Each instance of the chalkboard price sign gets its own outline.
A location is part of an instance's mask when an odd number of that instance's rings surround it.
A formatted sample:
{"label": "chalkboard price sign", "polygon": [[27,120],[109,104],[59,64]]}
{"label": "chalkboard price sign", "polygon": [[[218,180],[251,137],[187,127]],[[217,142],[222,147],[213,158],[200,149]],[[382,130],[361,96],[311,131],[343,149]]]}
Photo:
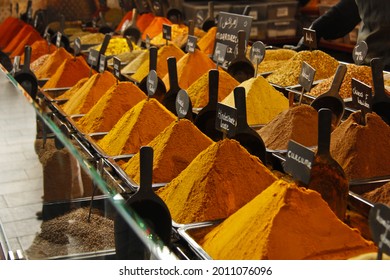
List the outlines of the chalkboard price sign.
{"label": "chalkboard price sign", "polygon": [[163,39],[168,40],[172,40],[172,27],[171,25],[163,24]]}
{"label": "chalkboard price sign", "polygon": [[372,110],[372,91],[371,87],[354,78],[352,78],[352,102],[355,108],[360,109],[364,115],[371,112]]}
{"label": "chalkboard price sign", "polygon": [[361,65],[364,61],[366,57],[368,50],[368,46],[366,42],[365,41],[361,41],[356,45],[355,46],[352,53],[353,59],[356,65]]}
{"label": "chalkboard price sign", "polygon": [[99,58],[99,72],[102,73],[106,70],[107,66],[107,58],[106,56],[101,54]]}
{"label": "chalkboard price sign", "polygon": [[306,62],[304,61],[302,64],[301,72],[298,81],[299,83],[303,88],[306,92],[309,92],[311,89],[316,71],[313,67]]}
{"label": "chalkboard price sign", "polygon": [[225,45],[221,43],[217,42],[215,48],[215,49],[213,56],[213,60],[218,64],[216,65],[220,65],[224,63],[227,50],[227,45]]}
{"label": "chalkboard price sign", "polygon": [[186,47],[186,51],[189,53],[194,53],[196,48],[197,42],[197,37],[192,35],[188,35],[188,39]]}
{"label": "chalkboard price sign", "polygon": [[115,56],[113,58],[113,73],[115,77],[119,80],[121,79],[121,62],[119,58]]}
{"label": "chalkboard price sign", "polygon": [[378,259],[382,259],[382,253],[386,253],[386,254],[390,255],[390,208],[386,205],[379,203],[374,205],[371,209],[369,213],[369,224],[371,232],[372,237],[374,241],[378,247]]}
{"label": "chalkboard price sign", "polygon": [[81,48],[81,41],[80,37],[77,37],[74,42],[74,56],[76,56],[80,54]]}
{"label": "chalkboard price sign", "polygon": [[311,170],[313,160],[315,155],[314,152],[302,145],[292,140],[290,140],[288,144],[288,149],[284,168],[285,172],[291,175],[295,179],[305,184],[308,184],[310,180]]}
{"label": "chalkboard price sign", "polygon": [[317,44],[316,31],[308,28],[303,28],[303,33],[304,45],[311,49],[317,49]]}
{"label": "chalkboard price sign", "polygon": [[[224,62],[220,65],[224,68],[227,68],[230,62],[236,57],[234,52],[237,48],[238,40],[238,31],[243,30],[246,34],[246,41],[248,41],[252,23],[252,17],[224,12],[220,12],[218,22],[216,36],[216,44],[219,43],[226,45],[227,49]],[[214,51],[216,49],[214,46]],[[214,60],[214,62],[218,62]]]}
{"label": "chalkboard price sign", "polygon": [[61,47],[61,40],[62,36],[61,32],[57,32],[56,41],[56,47],[59,48]]}
{"label": "chalkboard price sign", "polygon": [[218,102],[216,110],[216,119],[215,128],[219,131],[223,132],[225,134],[229,137],[235,135],[235,132],[237,124],[237,109],[223,104]]}
{"label": "chalkboard price sign", "polygon": [[89,53],[88,60],[89,65],[93,66],[91,67],[96,67],[98,65],[99,51],[95,50],[96,49],[91,49]]}

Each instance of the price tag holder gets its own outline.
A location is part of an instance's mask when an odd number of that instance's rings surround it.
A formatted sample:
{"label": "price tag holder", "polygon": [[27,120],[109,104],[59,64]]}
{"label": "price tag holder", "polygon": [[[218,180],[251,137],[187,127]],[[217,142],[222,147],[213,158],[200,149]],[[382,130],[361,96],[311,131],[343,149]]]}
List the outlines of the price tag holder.
{"label": "price tag holder", "polygon": [[99,72],[102,73],[106,70],[107,66],[107,57],[105,55],[101,54],[99,58]]}
{"label": "price tag holder", "polygon": [[147,81],[146,85],[147,87],[148,97],[150,97],[154,95],[157,89],[158,85],[158,76],[156,71],[155,70],[151,70],[148,75],[147,77]]}
{"label": "price tag holder", "polygon": [[178,93],[176,97],[176,101],[175,106],[177,115],[179,119],[185,118],[188,113],[189,109],[190,99],[187,92],[185,90],[181,89]]}
{"label": "price tag holder", "polygon": [[366,84],[354,78],[352,78],[352,102],[355,108],[360,109],[363,115],[364,115],[372,112],[372,88]]}
{"label": "price tag holder", "polygon": [[121,80],[121,62],[119,58],[115,56],[113,58],[113,72],[114,76],[117,78],[117,82],[119,80]]}
{"label": "price tag holder", "polygon": [[303,32],[304,44],[306,46],[311,50],[313,49],[317,49],[317,40],[316,31],[308,28],[303,28]]}
{"label": "price tag holder", "polygon": [[163,35],[163,39],[167,40],[166,41],[167,46],[168,45],[168,41],[171,41],[172,39],[172,26],[167,24],[163,24],[162,29]]}
{"label": "price tag holder", "polygon": [[382,259],[382,252],[390,256],[390,208],[383,204],[376,204],[371,209],[369,213],[369,224],[373,240],[378,247],[378,259]]}
{"label": "price tag holder", "polygon": [[215,48],[215,50],[213,56],[213,60],[216,62],[217,66],[216,68],[218,69],[218,66],[223,64],[224,63],[227,50],[227,48],[228,46],[221,43],[217,42]]}
{"label": "price tag holder", "polygon": [[[249,41],[249,36],[251,29],[252,21],[252,17],[243,15],[229,13],[223,12],[219,12],[218,22],[216,36],[216,44],[219,43],[226,45],[227,49],[224,62],[220,65],[224,68],[227,68],[230,63],[235,57],[234,49],[237,49],[238,41],[238,31],[243,30],[246,35],[246,41]],[[214,53],[216,50],[216,46],[215,44]],[[216,59],[213,61],[217,63]]]}
{"label": "price tag holder", "polygon": [[226,105],[221,103],[217,103],[216,114],[216,121],[215,126],[216,130],[220,131],[225,135],[223,136],[233,137],[235,134],[237,123],[237,109]]}
{"label": "price tag holder", "polygon": [[258,66],[263,60],[265,56],[266,50],[266,48],[263,42],[259,41],[256,41],[256,42],[252,44],[250,51],[250,60],[256,65],[255,70],[255,75],[253,76],[257,77]]}
{"label": "price tag holder", "polygon": [[57,32],[56,41],[56,47],[58,48],[62,47],[61,46],[62,33],[61,32]]}
{"label": "price tag holder", "polygon": [[355,45],[355,46],[352,53],[353,59],[356,65],[362,65],[366,57],[368,50],[368,46],[366,42],[364,41],[362,41]]}
{"label": "price tag holder", "polygon": [[290,174],[294,179],[307,185],[310,180],[312,164],[314,160],[315,155],[313,151],[302,145],[292,140],[289,140],[288,147],[284,169],[286,173]]}
{"label": "price tag holder", "polygon": [[198,38],[196,36],[190,35],[188,37],[186,48],[186,52],[189,53],[194,53],[197,45],[197,40]]}
{"label": "price tag holder", "polygon": [[76,56],[80,54],[81,48],[81,41],[80,37],[77,37],[74,42],[74,56]]}

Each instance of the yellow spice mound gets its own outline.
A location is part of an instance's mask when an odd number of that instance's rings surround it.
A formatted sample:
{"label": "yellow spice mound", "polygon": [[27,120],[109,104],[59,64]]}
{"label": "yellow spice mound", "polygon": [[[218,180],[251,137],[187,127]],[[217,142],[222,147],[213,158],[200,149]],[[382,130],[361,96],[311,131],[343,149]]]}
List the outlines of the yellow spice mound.
{"label": "yellow spice mound", "polygon": [[[204,107],[208,104],[209,98],[209,74],[210,73],[206,72],[190,86],[187,90],[187,92],[192,102],[194,108],[200,108]],[[235,87],[239,85],[239,82],[228,73],[220,68],[219,72],[218,93],[218,102],[221,102],[229,93],[233,91]]]}
{"label": "yellow spice mound", "polygon": [[[124,67],[121,71],[122,74],[134,74],[146,60],[149,64],[149,52],[147,51],[143,51],[145,52],[140,53],[137,57]],[[148,68],[147,67],[146,71],[149,71],[149,65]]]}
{"label": "yellow spice mound", "polygon": [[68,99],[72,97],[84,84],[88,81],[89,77],[85,77],[85,78],[80,79],[76,84],[59,96],[55,99]]}
{"label": "yellow spice mound", "polygon": [[[243,82],[238,86],[244,87],[246,92],[247,121],[249,125],[262,124],[266,124],[276,117],[280,113],[289,108],[288,100],[285,96],[266,81],[264,77],[259,76],[256,78],[252,78]],[[234,93],[233,91],[221,102],[229,106],[235,107],[234,98]]]}
{"label": "yellow spice mound", "polygon": [[209,55],[213,54],[215,42],[216,33],[217,31],[217,27],[215,26],[213,27],[211,27],[204,36],[200,39],[199,40],[197,44],[200,50],[206,54]]}
{"label": "yellow spice mound", "polygon": [[56,71],[64,61],[64,60],[68,58],[74,57],[63,48],[58,48],[56,51],[49,55],[49,56],[43,65],[39,67],[39,68],[34,74],[36,75],[37,79],[43,79],[50,78]]}
{"label": "yellow spice mound", "polygon": [[[215,69],[216,67],[215,63],[209,58],[209,56],[199,50],[196,49],[194,53],[188,53],[184,55],[181,59],[177,61],[177,66],[178,82],[181,88],[186,89],[205,73],[211,69]],[[163,79],[164,84],[165,84],[167,89],[171,88],[170,87],[169,82],[169,75],[167,74]]]}
{"label": "yellow spice mound", "polygon": [[146,95],[134,84],[130,82],[121,82],[112,86],[108,90],[89,111],[89,112],[78,121],[78,125],[80,126],[80,130],[86,133],[105,132],[110,131],[122,116],[139,102],[146,99]]}
{"label": "yellow spice mound", "polygon": [[116,82],[116,79],[111,72],[106,71],[102,73],[97,73],[91,76],[85,84],[64,104],[63,109],[68,115],[79,114],[86,114],[98,101],[111,86]]}
{"label": "yellow spice mound", "polygon": [[67,58],[60,66],[57,70],[45,84],[43,87],[44,89],[53,88],[73,87],[79,80],[90,76],[90,68],[83,57],[80,56],[75,58]]}
{"label": "yellow spice mound", "polygon": [[162,198],[169,208],[173,220],[179,223],[189,223],[213,220],[226,218],[243,206],[276,180],[276,178],[261,162],[258,158],[249,154],[246,149],[234,140],[227,139],[214,143],[196,157],[187,168],[182,171],[179,175],[164,187],[158,190],[157,194]]}
{"label": "yellow spice mound", "polygon": [[[169,182],[173,179],[178,176],[181,171],[184,170],[197,155],[213,143],[213,141],[201,132],[193,123],[186,119],[183,119],[179,121],[173,122],[147,145],[153,147],[154,151],[153,176],[153,182],[158,183],[164,183]],[[139,152],[127,163],[123,167],[126,173],[138,183],[140,179],[139,174]]]}
{"label": "yellow spice mound", "polygon": [[113,156],[127,154],[134,154],[138,152],[141,146],[146,145],[167,127],[167,126],[177,118],[161,104],[156,100],[152,98],[152,99],[142,101],[125,113],[108,134],[99,141],[98,144],[107,154]]}
{"label": "yellow spice mound", "polygon": [[[186,54],[179,48],[175,45],[171,44],[170,45],[166,45],[160,48],[157,53],[157,65],[156,69],[158,76],[162,79],[168,72],[167,59],[170,57],[175,57],[177,61]],[[148,75],[150,71],[149,58],[147,58],[140,66],[136,71],[131,77],[137,81],[141,81]]]}
{"label": "yellow spice mound", "polygon": [[357,230],[352,229],[337,218],[317,192],[303,188],[298,187],[294,184],[290,184],[282,180],[278,180],[247,204],[207,234],[200,243],[203,248],[213,259],[260,259],[283,260],[328,259],[347,259],[363,253],[373,252],[377,249],[373,243],[364,239]]}

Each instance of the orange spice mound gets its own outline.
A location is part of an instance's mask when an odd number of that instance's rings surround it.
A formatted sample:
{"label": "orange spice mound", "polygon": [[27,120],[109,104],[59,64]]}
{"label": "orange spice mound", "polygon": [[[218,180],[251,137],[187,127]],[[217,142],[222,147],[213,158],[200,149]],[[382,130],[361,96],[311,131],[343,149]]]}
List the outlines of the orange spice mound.
{"label": "orange spice mound", "polygon": [[358,230],[351,228],[338,219],[318,193],[314,191],[299,187],[293,183],[288,183],[279,179],[266,189],[247,204],[208,233],[200,242],[204,250],[214,259],[221,259],[242,260],[246,259],[283,260],[313,260],[317,259],[332,260],[347,259],[364,253],[375,252],[377,249],[373,242],[365,240]]}
{"label": "orange spice mound", "polygon": [[[2,51],[6,53],[11,53],[23,42],[24,42],[27,37],[32,33],[38,33],[31,25],[25,24],[23,26],[16,35],[16,36],[12,38],[12,39]],[[24,46],[26,44],[23,44],[23,48]]]}
{"label": "orange spice mound", "polygon": [[[141,33],[145,33],[145,31],[148,27],[153,21],[155,17],[153,13],[145,13],[137,16],[136,25],[141,32]],[[146,39],[146,34],[145,37]]]}
{"label": "orange spice mound", "polygon": [[[154,151],[153,174],[153,183],[164,183],[169,182],[173,179],[178,176],[181,171],[184,170],[197,155],[213,143],[213,141],[201,132],[193,123],[186,119],[184,119],[173,122],[148,144]],[[123,167],[125,171],[134,181],[138,183],[140,182],[139,153],[138,153],[128,161]]]}
{"label": "orange spice mound", "polygon": [[85,78],[80,79],[76,84],[62,94],[60,95],[56,98],[54,99],[70,99],[74,94],[78,92],[78,91],[89,79],[89,77],[85,77]]}
{"label": "orange spice mound", "polygon": [[206,54],[209,55],[213,54],[215,42],[216,33],[217,31],[217,26],[210,28],[204,36],[200,39],[199,40],[197,44],[200,50]]}
{"label": "orange spice mound", "polygon": [[[43,39],[41,39],[36,41],[31,45],[31,55],[30,62],[33,62],[40,57],[46,54],[50,54],[56,51],[56,46],[52,44],[51,43],[49,48],[47,41]],[[24,52],[21,56],[21,62],[25,61],[24,60]]]}
{"label": "orange spice mound", "polygon": [[163,105],[153,98],[142,101],[125,113],[108,134],[101,139],[98,144],[104,152],[111,156],[127,154],[134,154],[138,152],[141,146],[146,145],[167,127],[170,123],[176,119],[175,115],[166,109]]}
{"label": "orange spice mound", "polygon": [[0,48],[4,49],[18,33],[25,25],[25,22],[17,18],[13,17],[7,17],[2,23],[0,26]]}
{"label": "orange spice mound", "polygon": [[[196,49],[194,53],[188,53],[184,55],[181,59],[177,61],[177,67],[178,81],[181,88],[186,89],[205,73],[212,69],[216,69],[216,64],[204,53]],[[164,76],[163,81],[167,89],[170,89],[169,82],[169,76],[168,74]]]}
{"label": "orange spice mound", "polygon": [[144,31],[143,30],[142,36],[142,40],[145,40],[147,35],[151,38],[152,38],[156,36],[162,32],[163,23],[164,24],[172,25],[172,22],[166,18],[165,17],[155,16],[152,21]]}
{"label": "orange spice mound", "polygon": [[105,93],[116,81],[116,79],[111,72],[106,71],[102,73],[97,73],[90,77],[86,83],[63,105],[63,109],[68,115],[81,114],[86,114],[98,101]]}
{"label": "orange spice mound", "polygon": [[90,68],[83,57],[80,56],[75,58],[67,58],[60,66],[55,73],[54,73],[43,87],[44,89],[53,88],[71,87],[75,85],[80,79],[90,76]]}
{"label": "orange spice mound", "polygon": [[89,111],[89,112],[78,121],[78,125],[80,126],[80,130],[86,133],[105,132],[110,131],[122,116],[139,102],[146,99],[146,95],[134,83],[128,82],[120,82],[111,86],[107,91]]}
{"label": "orange spice mound", "polygon": [[40,40],[44,40],[43,39],[38,32],[34,29],[27,34],[26,34],[16,47],[15,47],[10,55],[10,57],[20,56],[23,54],[24,54],[26,44],[30,46],[33,45],[36,41]]}
{"label": "orange spice mound", "polygon": [[70,58],[74,57],[63,48],[59,48],[53,53],[52,53],[42,66],[35,72],[36,77],[39,79],[43,79],[50,78],[67,58]]}
{"label": "orange spice mound", "polygon": [[235,212],[274,182],[276,178],[261,162],[258,158],[249,154],[246,149],[234,140],[226,139],[214,143],[202,152],[174,179],[164,187],[159,189],[157,193],[164,201],[167,205],[175,222],[182,223],[189,223],[207,221],[226,218]]}

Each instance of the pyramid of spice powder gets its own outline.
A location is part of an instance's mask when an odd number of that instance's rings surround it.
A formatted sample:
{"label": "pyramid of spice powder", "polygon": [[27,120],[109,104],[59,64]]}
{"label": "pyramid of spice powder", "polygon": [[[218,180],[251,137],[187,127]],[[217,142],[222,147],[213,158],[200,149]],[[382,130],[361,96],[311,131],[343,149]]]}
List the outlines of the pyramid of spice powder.
{"label": "pyramid of spice powder", "polygon": [[55,98],[56,99],[70,99],[74,94],[78,92],[78,91],[89,79],[89,77],[85,77],[85,78],[80,79],[76,84],[69,89],[67,90],[62,94]]}
{"label": "pyramid of spice powder", "polygon": [[207,221],[226,218],[232,214],[252,199],[275,181],[276,177],[264,166],[258,158],[249,154],[246,149],[234,140],[227,139],[214,143],[196,157],[187,168],[182,171],[177,177],[164,187],[158,190],[157,194],[162,198],[169,208],[173,221],[180,223],[189,223]]}
{"label": "pyramid of spice powder", "polygon": [[[147,145],[150,146],[154,149],[153,176],[153,182],[158,183],[169,182],[173,179],[178,176],[181,171],[184,170],[197,155],[213,143],[213,141],[201,132],[193,123],[186,119],[181,119],[183,120],[173,122]],[[138,152],[123,168],[128,175],[136,182],[140,183],[139,156]]]}
{"label": "pyramid of spice powder", "polygon": [[139,102],[146,99],[146,95],[134,83],[128,82],[120,82],[111,86],[109,89],[89,111],[86,115],[81,118],[77,123],[81,130],[85,133],[106,132],[110,131],[122,116]]}
{"label": "pyramid of spice powder", "polygon": [[296,186],[294,183],[288,183],[282,180],[278,180],[247,204],[207,234],[200,242],[204,250],[214,259],[233,259],[296,260],[319,259],[346,259],[364,253],[377,251],[373,242],[365,240],[356,229],[352,229],[337,218],[317,192]]}
{"label": "pyramid of spice powder", "polygon": [[[210,70],[216,68],[215,64],[208,55],[197,49],[196,49],[194,53],[188,53],[184,55],[181,59],[177,61],[177,66],[178,82],[181,88],[186,89],[204,74]],[[167,90],[170,88],[169,81],[169,75],[167,74],[163,79],[163,81],[166,86]]]}
{"label": "pyramid of spice powder", "polygon": [[64,104],[63,109],[68,115],[81,114],[86,114],[98,101],[106,92],[110,87],[116,83],[116,79],[111,72],[105,71],[102,73],[97,73],[91,76],[85,84]]}
{"label": "pyramid of spice powder", "polygon": [[[266,81],[264,77],[259,76],[256,78],[251,78],[241,83],[239,86],[245,88],[246,96],[247,118],[248,125],[266,124],[276,117],[280,113],[289,108],[288,100],[285,96]],[[235,107],[234,96],[233,90],[222,102],[226,105],[233,107]]]}
{"label": "pyramid of spice powder", "polygon": [[259,134],[263,140],[268,149],[277,150],[283,150],[287,149],[289,140],[293,140],[307,147],[315,146],[317,145],[318,129],[318,112],[313,107],[303,104],[302,105],[293,107],[280,113],[270,122],[259,130]]}
{"label": "pyramid of spice powder", "polygon": [[366,114],[366,125],[360,125],[361,112],[357,111],[349,116],[347,120],[341,123],[332,133],[331,139],[330,152],[334,158],[342,167],[348,179],[359,179],[390,175],[390,148],[389,144],[390,134],[390,127],[377,114],[373,113]]}
{"label": "pyramid of spice powder", "polygon": [[77,83],[81,79],[90,76],[90,68],[83,57],[80,56],[75,58],[67,58],[60,66],[57,70],[50,78],[43,87],[44,89],[53,88],[71,87]]}
{"label": "pyramid of spice powder", "polygon": [[34,74],[36,75],[37,79],[43,79],[50,78],[67,58],[72,58],[73,56],[63,48],[58,48],[56,51],[51,54],[50,55],[44,63]]}
{"label": "pyramid of spice powder", "polygon": [[[187,92],[192,102],[194,108],[201,108],[205,107],[208,103],[209,99],[209,72],[206,72],[191,85],[187,90]],[[227,72],[221,69],[219,71],[218,94],[218,102],[221,102],[229,93],[233,91],[235,87],[239,85],[239,82]]]}
{"label": "pyramid of spice powder", "polygon": [[215,40],[217,29],[216,25],[215,27],[211,27],[203,37],[199,39],[197,45],[201,51],[208,55],[212,55],[214,50]]}
{"label": "pyramid of spice powder", "polygon": [[[157,61],[156,70],[158,75],[161,79],[168,73],[167,58],[174,57],[178,60],[186,54],[179,48],[175,45],[171,44],[170,45],[166,45],[160,48],[157,53]],[[131,77],[137,81],[141,81],[149,74],[150,68],[149,61],[148,57],[140,66],[136,71]]]}
{"label": "pyramid of spice powder", "polygon": [[128,154],[134,154],[138,152],[141,146],[147,145],[152,140],[177,118],[155,99],[151,98],[151,99],[142,101],[125,113],[108,134],[101,139],[98,144],[108,155],[113,156]]}

